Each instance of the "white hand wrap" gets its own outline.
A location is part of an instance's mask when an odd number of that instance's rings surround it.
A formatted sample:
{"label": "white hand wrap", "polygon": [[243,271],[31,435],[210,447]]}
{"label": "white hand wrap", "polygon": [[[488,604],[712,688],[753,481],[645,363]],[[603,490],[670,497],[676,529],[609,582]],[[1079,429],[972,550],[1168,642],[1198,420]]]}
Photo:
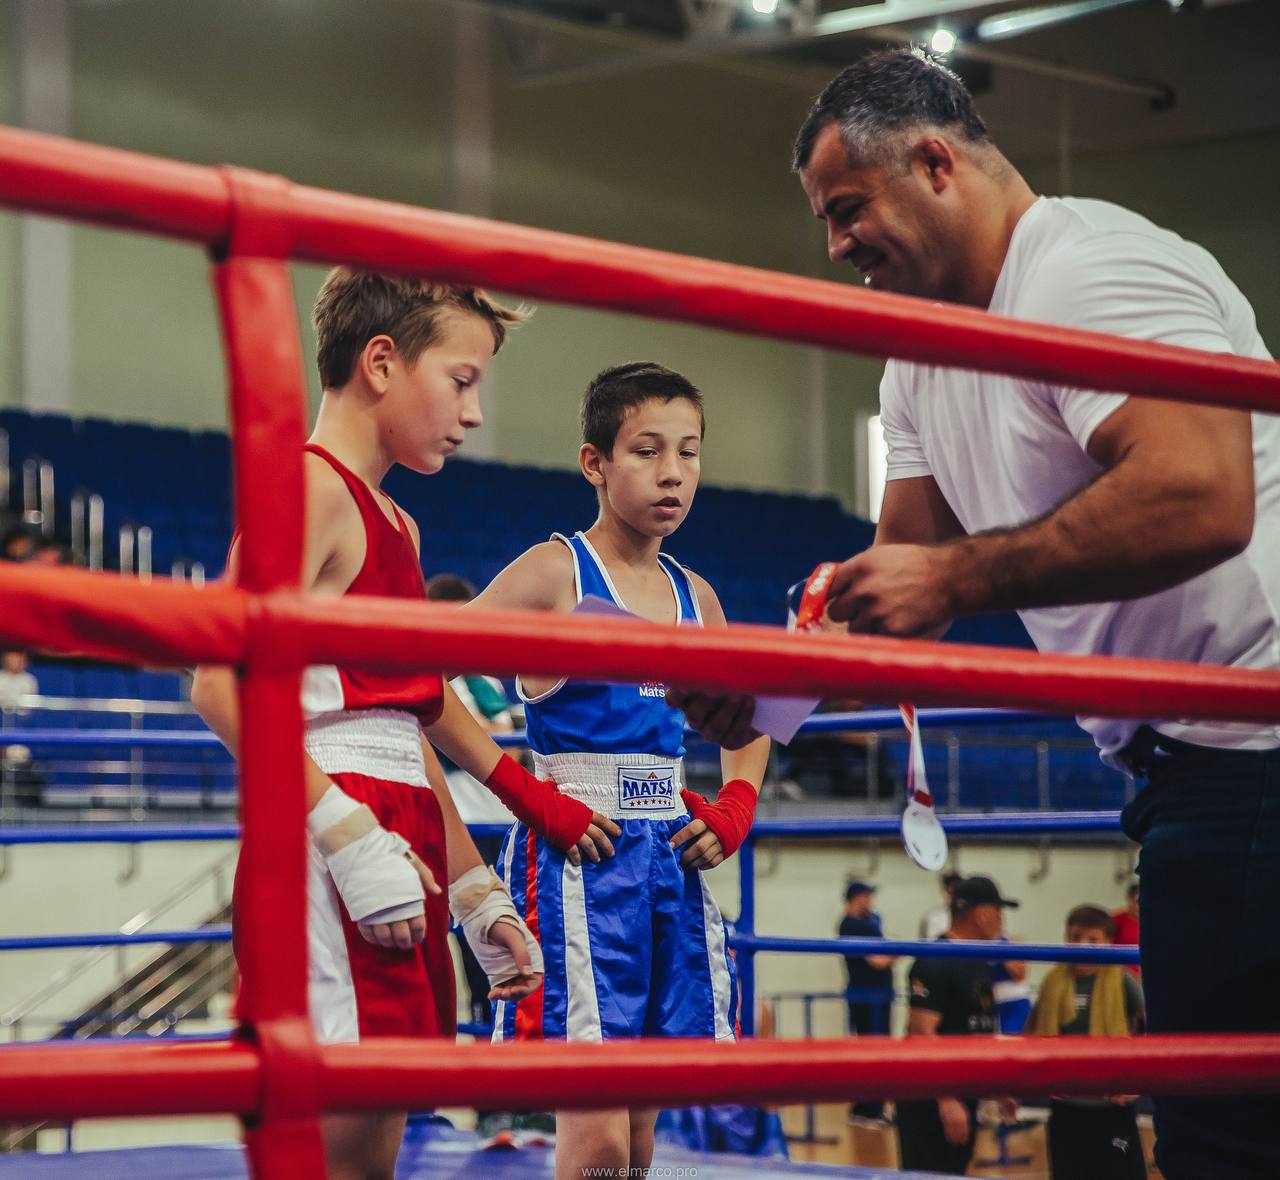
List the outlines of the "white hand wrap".
{"label": "white hand wrap", "polygon": [[493,985],[510,980],[518,974],[518,965],[510,950],[501,943],[490,941],[488,935],[493,926],[502,920],[516,928],[524,938],[532,971],[536,974],[544,973],[544,963],[540,946],[517,912],[505,886],[488,866],[476,866],[453,882],[449,889],[449,907],[455,922],[462,927],[469,946]]}
{"label": "white hand wrap", "polygon": [[425,914],[424,887],[418,872],[406,855],[411,847],[403,837],[381,827],[371,811],[333,785],[308,814],[308,829],[315,846],[322,855],[352,920],[365,925],[403,920]]}

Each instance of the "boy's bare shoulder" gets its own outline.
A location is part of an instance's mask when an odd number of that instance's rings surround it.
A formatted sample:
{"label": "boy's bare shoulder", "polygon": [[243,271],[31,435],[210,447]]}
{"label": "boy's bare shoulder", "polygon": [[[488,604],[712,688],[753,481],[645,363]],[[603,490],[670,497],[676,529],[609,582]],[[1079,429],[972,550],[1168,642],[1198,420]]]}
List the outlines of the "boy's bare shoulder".
{"label": "boy's bare shoulder", "polygon": [[557,541],[547,541],[531,547],[504,568],[473,603],[479,606],[569,611],[577,604],[573,556],[567,546]]}
{"label": "boy's bare shoulder", "polygon": [[311,452],[304,452],[305,489],[308,506],[333,511],[341,512],[345,506],[358,517],[359,512],[351,493],[342,477],[326,460]]}
{"label": "boy's bare shoulder", "polygon": [[516,560],[525,563],[530,570],[555,576],[559,574],[567,577],[572,581],[574,574],[574,557],[568,545],[556,540],[549,540],[533,546]]}
{"label": "boy's bare shoulder", "polygon": [[325,558],[334,549],[349,539],[357,539],[361,547],[364,543],[364,527],[360,512],[344,480],[324,459],[309,452],[304,454],[304,466],[307,532],[311,543],[318,546]]}

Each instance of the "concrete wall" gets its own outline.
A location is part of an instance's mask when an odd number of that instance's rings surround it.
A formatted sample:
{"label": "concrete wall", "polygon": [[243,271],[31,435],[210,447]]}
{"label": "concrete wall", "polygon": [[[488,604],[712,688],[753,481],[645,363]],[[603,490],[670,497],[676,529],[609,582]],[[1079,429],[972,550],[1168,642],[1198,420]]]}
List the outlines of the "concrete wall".
{"label": "concrete wall", "polygon": [[[190,893],[170,906],[148,927],[152,930],[177,930],[197,926],[229,901],[233,860],[216,876],[213,870],[236,851],[229,843],[182,843],[141,844],[132,866],[128,846],[105,844],[23,845],[7,849],[7,871],[0,881],[0,937],[114,933],[136,916],[163,907],[192,884]],[[0,956],[0,1016],[7,1016],[65,971],[74,971],[77,977],[30,1011],[18,1031],[0,1026],[0,1036],[28,1039],[48,1037],[57,1024],[80,1013],[112,987],[116,980],[158,954],[162,946],[146,945],[113,951],[99,961],[90,950],[11,951]]]}
{"label": "concrete wall", "polygon": [[[789,143],[807,101],[805,88],[686,63],[577,85],[519,86],[501,31],[456,74],[457,9],[407,0],[314,0],[304,20],[287,0],[224,0],[215,6],[136,0],[129,4],[74,4],[71,45],[72,133],[87,140],[204,163],[229,162],[285,174],[298,181],[427,206],[481,205],[506,220],[833,279],[851,277],[824,262],[822,236],[786,166]],[[704,458],[708,481],[793,490],[830,490],[855,503],[854,416],[875,406],[880,363],[652,321],[544,306],[498,360],[487,396],[492,422],[481,451],[512,461],[572,467],[577,446],[575,403],[587,379],[603,365],[649,356],[686,370],[707,394],[710,433]],[[205,261],[199,250],[172,243],[78,227],[73,234],[71,405],[76,412],[201,427],[225,423],[223,368]],[[1072,192],[1120,200],[1213,250],[1255,304],[1265,337],[1280,339],[1280,294],[1269,261],[1280,255],[1280,230],[1268,208],[1280,174],[1280,133],[1070,159]],[[0,217],[0,404],[18,403],[13,219]],[[0,57],[0,118],[15,118],[16,49]],[[1037,189],[1059,192],[1060,171],[1052,159],[1021,162]],[[322,272],[298,267],[296,286],[303,321]],[[16,45],[18,1],[0,2],[0,41]]]}

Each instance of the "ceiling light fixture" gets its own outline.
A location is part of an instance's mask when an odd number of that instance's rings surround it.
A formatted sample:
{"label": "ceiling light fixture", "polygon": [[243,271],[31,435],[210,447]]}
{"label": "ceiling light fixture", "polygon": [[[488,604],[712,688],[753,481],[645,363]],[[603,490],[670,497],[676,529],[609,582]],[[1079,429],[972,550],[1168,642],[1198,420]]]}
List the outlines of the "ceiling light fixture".
{"label": "ceiling light fixture", "polygon": [[946,55],[953,51],[957,43],[957,37],[954,32],[944,27],[939,27],[931,33],[929,40],[929,47],[932,52],[939,55]]}

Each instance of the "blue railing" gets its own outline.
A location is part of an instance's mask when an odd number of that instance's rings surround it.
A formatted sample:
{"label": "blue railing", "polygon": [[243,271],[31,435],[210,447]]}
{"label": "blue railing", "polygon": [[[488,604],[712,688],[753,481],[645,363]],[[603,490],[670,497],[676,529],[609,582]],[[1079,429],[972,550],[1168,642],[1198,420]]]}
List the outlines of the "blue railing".
{"label": "blue railing", "polygon": [[[757,842],[764,839],[839,839],[895,837],[899,829],[897,815],[830,819],[760,818],[739,851],[740,909],[728,939],[736,954],[742,1000],[740,1021],[745,1034],[755,1032],[755,955],[762,953],[855,955],[873,953],[921,957],[1128,964],[1137,962],[1136,948],[946,942],[841,938],[805,939],[760,935],[756,929],[755,859]],[[47,843],[227,841],[239,838],[237,825],[111,824],[84,826],[19,826],[0,828],[0,847]],[[942,824],[951,836],[1030,836],[1119,834],[1119,812],[1094,812],[942,815]],[[0,745],[205,747],[218,745],[212,733],[185,731],[64,730],[32,728],[0,732]],[[0,952],[128,944],[227,941],[231,928],[222,926],[188,931],[160,931],[135,934],[65,935],[0,939]],[[801,729],[805,733],[870,732],[899,726],[897,710],[869,710],[864,712],[827,714],[810,718]],[[918,714],[921,725],[955,727],[1041,720],[1044,715],[1010,710],[968,709],[927,709]],[[502,836],[509,828],[505,823],[469,825],[474,836]],[[506,746],[523,745],[524,733],[516,732],[498,738]]]}
{"label": "blue railing", "polygon": [[[841,938],[803,939],[762,936],[756,932],[755,858],[757,841],[768,837],[824,838],[882,836],[897,833],[899,821],[893,817],[868,817],[857,819],[796,820],[767,818],[757,822],[738,852],[741,908],[729,943],[735,948],[741,998],[740,1021],[744,1035],[755,1034],[755,957],[758,953],[887,954],[920,957],[1059,962],[1138,963],[1136,947],[1090,947]],[[1052,815],[1018,814],[1002,816],[940,816],[948,835],[1035,835],[1120,832],[1118,811]]]}
{"label": "blue railing", "polygon": [[[755,857],[758,840],[774,837],[822,838],[884,836],[896,828],[878,816],[856,819],[794,820],[762,818],[739,850],[740,909],[728,941],[736,952],[741,996],[741,1024],[744,1035],[754,1034],[755,992],[755,956],[760,953],[815,954],[885,954],[932,958],[1131,964],[1139,962],[1137,948],[945,941],[891,940],[861,938],[803,939],[761,935],[756,931]],[[29,844],[111,842],[138,843],[169,840],[229,840],[239,838],[235,825],[111,825],[88,827],[0,827],[0,846]],[[1016,834],[1020,835],[1119,832],[1117,812],[1063,815],[943,816],[943,826],[954,835]],[[0,952],[128,944],[227,941],[231,927],[219,926],[187,931],[61,935],[0,939]],[[501,835],[509,829],[504,824],[469,825],[473,835]]]}
{"label": "blue railing", "polygon": [[[36,748],[89,746],[135,748],[222,748],[219,738],[205,730],[182,731],[151,729],[66,729],[30,726],[0,730],[0,746],[21,745]],[[968,708],[920,709],[917,720],[924,727],[960,728],[1061,719],[1047,714],[1021,711]],[[802,724],[799,733],[807,735],[827,733],[864,733],[898,729],[903,722],[896,709],[877,709],[863,711],[820,714],[811,717]],[[507,749],[527,746],[525,730],[492,735],[497,744]],[[694,730],[686,730],[686,737],[697,741],[700,737]]]}

